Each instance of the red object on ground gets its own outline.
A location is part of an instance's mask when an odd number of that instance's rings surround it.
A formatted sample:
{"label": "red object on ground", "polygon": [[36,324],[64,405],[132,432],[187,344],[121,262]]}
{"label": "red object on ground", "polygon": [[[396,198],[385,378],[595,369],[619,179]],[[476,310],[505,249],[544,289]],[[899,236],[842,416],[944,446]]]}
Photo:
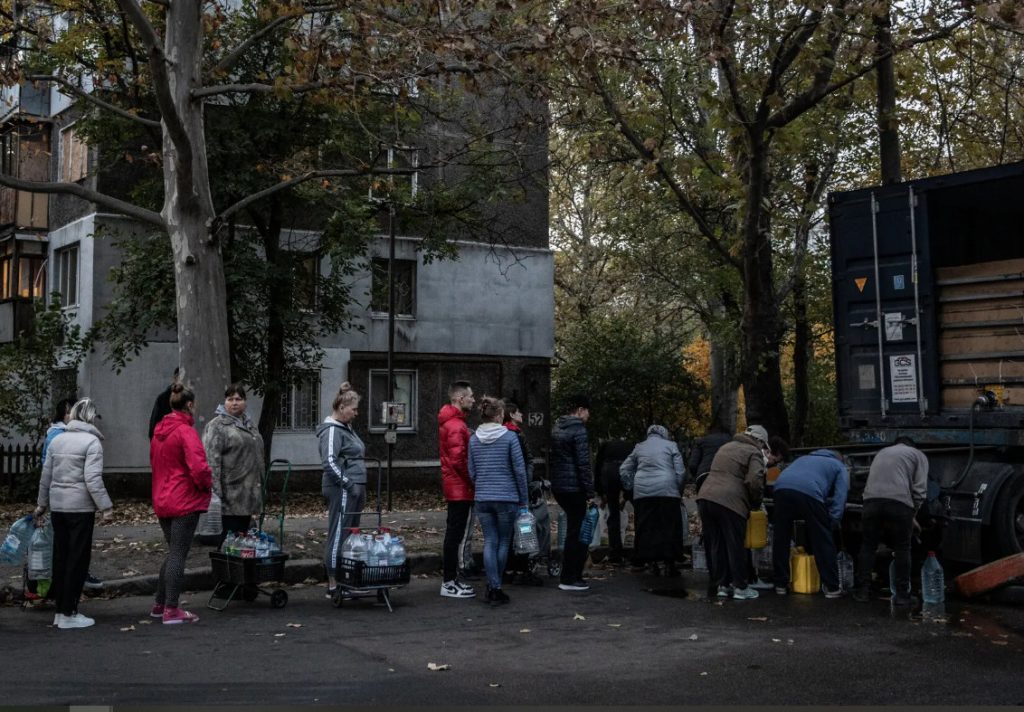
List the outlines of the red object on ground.
{"label": "red object on ground", "polygon": [[1024,577],[1024,552],[1011,555],[969,571],[955,578],[955,584],[960,594],[968,598],[991,591],[1017,578]]}

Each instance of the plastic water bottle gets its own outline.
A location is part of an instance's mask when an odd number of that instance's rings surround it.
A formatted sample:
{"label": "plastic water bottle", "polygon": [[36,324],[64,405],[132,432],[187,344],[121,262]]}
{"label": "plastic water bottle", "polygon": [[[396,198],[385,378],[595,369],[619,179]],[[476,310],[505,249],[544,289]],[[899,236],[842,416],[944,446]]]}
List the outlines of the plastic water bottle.
{"label": "plastic water bottle", "polygon": [[388,566],[388,551],[383,536],[376,536],[373,541],[373,545],[369,552],[369,560],[368,562],[370,566]]}
{"label": "plastic water bottle", "polygon": [[592,542],[595,530],[597,526],[600,514],[599,510],[594,504],[588,509],[581,524],[579,538],[580,542],[589,546]]}
{"label": "plastic water bottle", "polygon": [[264,558],[270,556],[270,544],[266,534],[260,531],[259,537],[256,539],[255,550],[255,554],[257,558]]}
{"label": "plastic water bottle", "polygon": [[9,532],[0,548],[0,560],[12,564],[20,564],[26,555],[33,531],[33,516],[30,514],[16,521],[11,527]]}
{"label": "plastic water bottle", "polygon": [[539,552],[539,543],[535,527],[536,520],[533,514],[529,510],[524,508],[518,516],[515,523],[514,542],[515,552],[518,554],[534,554]]}
{"label": "plastic water bottle", "polygon": [[388,553],[388,558],[391,566],[399,566],[405,563],[407,554],[401,537],[392,537],[390,543]]}
{"label": "plastic water bottle", "polygon": [[233,553],[235,535],[233,531],[229,529],[221,546],[221,552],[229,555]]}
{"label": "plastic water bottle", "polygon": [[36,528],[31,537],[28,552],[28,559],[27,564],[29,577],[33,580],[48,579],[52,574],[53,529],[48,523],[45,527]]}
{"label": "plastic water bottle", "polygon": [[849,592],[853,590],[855,584],[854,573],[854,564],[852,556],[845,551],[841,550],[837,555],[837,565],[839,576],[840,588],[844,591]]}
{"label": "plastic water bottle", "polygon": [[557,524],[557,544],[560,549],[564,549],[566,538],[567,516],[564,510],[560,510],[558,515]]}
{"label": "plastic water bottle", "polygon": [[923,564],[921,572],[922,614],[925,619],[937,619],[945,617],[944,596],[944,571],[934,552],[929,552]]}

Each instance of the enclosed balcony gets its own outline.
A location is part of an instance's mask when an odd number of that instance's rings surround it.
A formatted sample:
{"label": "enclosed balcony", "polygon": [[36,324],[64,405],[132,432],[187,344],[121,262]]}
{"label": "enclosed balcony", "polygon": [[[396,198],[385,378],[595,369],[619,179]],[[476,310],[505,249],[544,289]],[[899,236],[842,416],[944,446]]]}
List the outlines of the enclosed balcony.
{"label": "enclosed balcony", "polygon": [[0,239],[0,343],[10,343],[20,334],[31,331],[34,311],[33,300],[44,296],[46,285],[45,265],[48,245],[45,239],[39,236],[11,234]]}
{"label": "enclosed balcony", "polygon": [[[46,181],[49,177],[50,143],[48,125],[28,125],[15,123],[4,128],[0,134],[0,172],[25,180]],[[12,226],[16,229],[38,230],[45,231],[48,226],[48,195],[36,194],[7,187],[0,187],[0,226]]]}

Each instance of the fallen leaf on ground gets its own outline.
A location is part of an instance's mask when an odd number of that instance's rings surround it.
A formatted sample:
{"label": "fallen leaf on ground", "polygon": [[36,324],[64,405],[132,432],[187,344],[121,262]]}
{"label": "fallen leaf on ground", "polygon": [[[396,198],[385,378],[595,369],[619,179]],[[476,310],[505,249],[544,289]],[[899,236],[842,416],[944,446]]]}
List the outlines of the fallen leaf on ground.
{"label": "fallen leaf on ground", "polygon": [[427,666],[429,670],[436,671],[442,671],[451,670],[450,665],[446,664],[438,664],[433,662],[429,662]]}
{"label": "fallen leaf on ground", "polygon": [[780,639],[776,638],[772,638],[772,642],[776,643],[780,643],[783,641]]}
{"label": "fallen leaf on ground", "polygon": [[518,631],[521,633],[530,633],[531,631],[531,629],[525,628]]}
{"label": "fallen leaf on ground", "polygon": [[574,616],[573,620],[586,620],[586,618],[582,615],[578,613],[575,613]]}
{"label": "fallen leaf on ground", "polygon": [[748,617],[748,620],[753,621],[766,622],[769,618],[765,616],[757,616],[755,617]]}
{"label": "fallen leaf on ground", "polygon": [[992,640],[991,643],[997,645],[1008,645],[1008,641],[1004,640]]}
{"label": "fallen leaf on ground", "polygon": [[139,619],[138,624],[143,625],[148,625],[152,623],[152,621],[150,620],[140,620]]}
{"label": "fallen leaf on ground", "polygon": [[123,632],[133,631],[135,630],[135,626],[134,625],[130,625],[130,626],[120,628],[120,631]]}
{"label": "fallen leaf on ground", "polygon": [[301,628],[303,624],[297,623],[288,623],[287,622],[286,627],[298,628]]}
{"label": "fallen leaf on ground", "polygon": [[691,634],[688,639],[692,641],[695,641],[699,639],[698,635],[696,634]]}
{"label": "fallen leaf on ground", "polygon": [[501,686],[501,684],[499,683],[489,683],[489,687],[494,688],[502,687]]}
{"label": "fallen leaf on ground", "polygon": [[282,637],[286,636],[286,633],[275,633],[274,636],[280,638],[278,637]]}
{"label": "fallen leaf on ground", "polygon": [[703,676],[707,676],[708,674],[708,672],[701,672],[700,675]]}
{"label": "fallen leaf on ground", "polygon": [[614,623],[612,624],[608,624],[609,627],[617,628],[621,628],[621,624]]}
{"label": "fallen leaf on ground", "polygon": [[297,543],[293,546],[298,549],[303,550],[305,549],[305,546],[299,543]]}

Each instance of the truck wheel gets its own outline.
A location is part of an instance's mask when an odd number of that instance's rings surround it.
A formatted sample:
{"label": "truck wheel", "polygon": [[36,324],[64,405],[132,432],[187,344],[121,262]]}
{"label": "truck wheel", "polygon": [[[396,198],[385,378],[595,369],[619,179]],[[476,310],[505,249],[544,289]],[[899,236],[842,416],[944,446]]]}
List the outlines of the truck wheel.
{"label": "truck wheel", "polygon": [[1024,474],[1017,474],[1006,483],[999,493],[985,537],[986,560],[991,560],[1024,551]]}

